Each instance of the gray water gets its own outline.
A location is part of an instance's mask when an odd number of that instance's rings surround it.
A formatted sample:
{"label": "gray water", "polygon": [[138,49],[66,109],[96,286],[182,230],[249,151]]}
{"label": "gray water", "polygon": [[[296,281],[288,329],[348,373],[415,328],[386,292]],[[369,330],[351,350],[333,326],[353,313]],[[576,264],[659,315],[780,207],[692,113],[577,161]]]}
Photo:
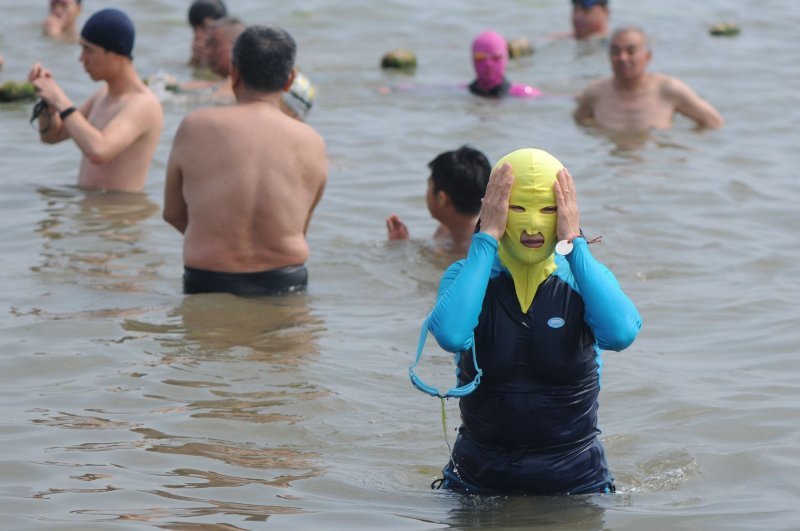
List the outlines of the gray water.
{"label": "gray water", "polygon": [[[678,76],[714,104],[728,120],[723,130],[697,133],[686,120],[649,137],[614,139],[571,122],[572,95],[592,79],[610,73],[603,47],[543,39],[546,34],[568,29],[568,1],[526,0],[484,3],[450,0],[272,2],[229,0],[230,9],[249,23],[278,23],[297,37],[300,67],[318,86],[318,99],[308,121],[327,138],[331,180],[311,226],[310,292],[300,297],[251,301],[224,295],[182,296],[181,236],[160,219],[165,164],[179,120],[200,102],[165,101],[166,125],[144,195],[86,193],[74,187],[79,154],[74,145],[43,146],[27,122],[31,105],[0,105],[0,221],[3,235],[0,382],[0,526],[4,529],[91,529],[160,527],[174,529],[415,529],[483,527],[489,529],[800,529],[800,408],[798,203],[800,55],[797,44],[800,9],[792,0],[749,2],[675,0],[613,1],[613,24],[641,24],[653,38],[653,69]],[[565,498],[462,497],[428,489],[448,457],[438,401],[414,390],[406,379],[420,323],[432,305],[439,276],[452,258],[431,252],[427,242],[435,227],[423,204],[429,159],[466,142],[484,151],[492,161],[521,146],[543,147],[562,159],[576,178],[584,230],[605,238],[592,250],[615,274],[644,317],[644,328],[631,349],[605,355],[599,425],[619,491],[614,495]],[[76,102],[96,90],[77,61],[78,47],[45,40],[38,34],[45,2],[2,0],[0,51],[7,61],[0,80],[23,79],[33,61],[44,61]],[[135,63],[144,76],[162,69],[189,80],[187,0],[86,1],[87,12],[114,5],[128,10],[138,27]],[[535,102],[479,100],[453,88],[471,77],[468,42],[486,27],[532,40],[538,53],[510,64],[509,78],[541,87],[553,96]],[[414,76],[386,74],[376,66],[385,50],[411,47],[420,60]],[[452,383],[452,359],[430,346],[424,374],[442,386]],[[394,211],[408,222],[414,240],[387,244],[383,219]],[[712,39],[706,28],[723,19],[742,25],[739,38]],[[449,442],[458,424],[457,402],[447,401]],[[413,84],[414,89],[383,94],[380,87]]]}

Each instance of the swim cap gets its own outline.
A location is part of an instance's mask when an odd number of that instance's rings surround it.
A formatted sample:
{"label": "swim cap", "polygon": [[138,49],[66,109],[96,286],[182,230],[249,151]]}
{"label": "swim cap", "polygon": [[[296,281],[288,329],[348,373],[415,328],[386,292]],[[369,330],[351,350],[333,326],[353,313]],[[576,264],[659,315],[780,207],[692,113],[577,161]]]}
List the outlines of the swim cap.
{"label": "swim cap", "polygon": [[[564,166],[548,152],[538,149],[527,148],[515,151],[500,159],[494,167],[499,168],[505,163],[511,164],[514,177],[509,203],[508,218],[505,231],[499,243],[498,252],[502,265],[508,269],[512,277],[522,313],[526,313],[539,286],[555,270],[554,251],[557,240],[557,212],[542,210],[556,205],[553,185],[557,178],[557,174]],[[538,240],[542,243],[537,246],[529,246]],[[525,245],[523,240],[530,244]]]}
{"label": "swim cap", "polygon": [[289,90],[283,93],[283,103],[300,119],[304,121],[312,106],[315,96],[315,89],[308,77],[298,71]]}
{"label": "swim cap", "polygon": [[608,0],[572,0],[572,5],[578,5],[586,9],[593,7],[595,5],[605,6],[608,4]]}
{"label": "swim cap", "polygon": [[132,52],[134,44],[135,32],[134,26],[130,18],[121,10],[110,8],[101,10],[93,14],[86,22],[81,32],[81,37],[88,42],[101,47],[108,51],[132,58]]}
{"label": "swim cap", "polygon": [[492,31],[485,31],[474,40],[472,45],[473,63],[477,77],[477,83],[480,89],[487,90],[503,83],[505,71],[508,60],[508,49],[506,41],[499,33]]}

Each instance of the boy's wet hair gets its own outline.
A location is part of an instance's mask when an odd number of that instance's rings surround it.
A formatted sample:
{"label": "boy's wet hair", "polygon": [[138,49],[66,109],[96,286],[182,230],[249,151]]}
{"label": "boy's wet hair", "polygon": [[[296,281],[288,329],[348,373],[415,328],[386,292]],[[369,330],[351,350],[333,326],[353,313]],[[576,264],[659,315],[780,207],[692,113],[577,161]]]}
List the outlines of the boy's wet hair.
{"label": "boy's wet hair", "polygon": [[213,20],[217,20],[227,16],[227,8],[222,0],[195,0],[190,7],[188,14],[188,18],[190,25],[194,28],[203,25],[206,19],[209,18]]}
{"label": "boy's wet hair", "polygon": [[434,194],[440,190],[446,193],[459,213],[466,215],[475,215],[479,213],[481,206],[481,200],[484,195],[491,171],[491,166],[486,156],[478,150],[466,145],[457,150],[441,153],[429,163]]}

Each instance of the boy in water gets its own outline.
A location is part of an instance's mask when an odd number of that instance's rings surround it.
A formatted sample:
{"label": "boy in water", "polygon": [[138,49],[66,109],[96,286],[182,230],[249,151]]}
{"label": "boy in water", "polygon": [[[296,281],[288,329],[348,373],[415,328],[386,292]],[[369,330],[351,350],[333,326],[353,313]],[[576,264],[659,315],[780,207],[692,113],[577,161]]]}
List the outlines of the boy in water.
{"label": "boy in water", "polygon": [[[428,182],[426,201],[429,212],[439,225],[433,236],[436,247],[459,254],[465,254],[474,232],[491,168],[488,160],[482,152],[467,146],[463,146],[457,150],[441,153],[428,164],[431,172]],[[392,214],[386,221],[389,240],[404,240],[409,238],[409,231],[405,224],[396,214]]]}

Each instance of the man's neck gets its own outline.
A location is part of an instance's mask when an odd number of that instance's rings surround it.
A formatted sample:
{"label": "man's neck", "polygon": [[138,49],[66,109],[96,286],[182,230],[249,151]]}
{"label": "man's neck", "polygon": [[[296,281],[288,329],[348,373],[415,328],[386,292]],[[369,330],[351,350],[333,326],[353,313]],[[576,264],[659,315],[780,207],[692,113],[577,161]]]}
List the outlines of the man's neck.
{"label": "man's neck", "polygon": [[467,216],[459,214],[454,214],[451,218],[439,220],[442,225],[449,231],[454,247],[459,248],[468,248],[470,244],[478,220],[478,216]]}
{"label": "man's neck", "polygon": [[266,104],[278,106],[282,95],[281,91],[268,93],[254,90],[247,88],[238,88],[234,87],[234,92],[237,102],[241,104],[254,103],[266,103]]}
{"label": "man's neck", "polygon": [[121,95],[130,91],[132,87],[134,87],[141,83],[142,83],[132,63],[128,63],[123,66],[115,75],[105,80],[108,86],[108,93],[112,95]]}
{"label": "man's neck", "polygon": [[644,87],[648,80],[648,75],[646,72],[641,75],[634,78],[622,79],[614,77],[614,85],[618,90],[626,92],[634,92]]}

